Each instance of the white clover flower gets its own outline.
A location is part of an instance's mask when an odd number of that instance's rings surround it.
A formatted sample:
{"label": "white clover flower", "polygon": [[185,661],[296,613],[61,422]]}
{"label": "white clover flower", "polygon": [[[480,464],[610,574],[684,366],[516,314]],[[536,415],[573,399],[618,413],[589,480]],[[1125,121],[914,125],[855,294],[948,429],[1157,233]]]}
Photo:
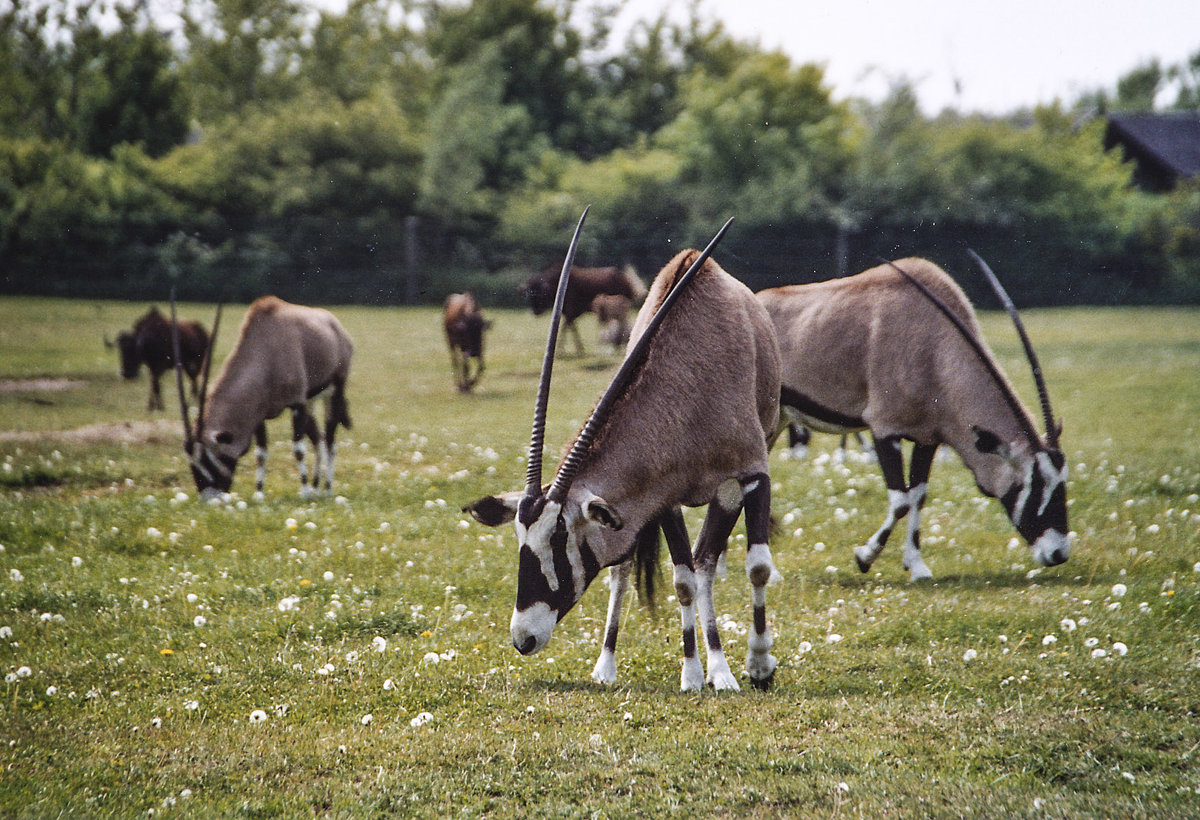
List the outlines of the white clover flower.
{"label": "white clover flower", "polygon": [[1092,637],[1088,637],[1084,642],[1085,647],[1089,648],[1097,646],[1099,642],[1098,638]]}
{"label": "white clover flower", "polygon": [[198,600],[198,596],[194,593],[188,593],[186,597],[186,601],[190,604],[194,603]]}
{"label": "white clover flower", "polygon": [[1043,637],[1042,641],[1042,645],[1047,646],[1055,644],[1057,641],[1056,635],[1052,634],[1048,634]]}
{"label": "white clover flower", "polygon": [[20,582],[24,580],[24,577],[20,570],[16,568],[12,568],[10,571],[10,580],[14,582]]}
{"label": "white clover flower", "polygon": [[978,655],[977,651],[973,648],[969,648],[964,652],[963,656],[963,660],[967,662],[972,661],[976,659]]}
{"label": "white clover flower", "polygon": [[1128,647],[1122,642],[1113,642],[1112,651],[1115,656],[1125,656],[1128,651]]}
{"label": "white clover flower", "polygon": [[161,531],[155,527],[149,527],[146,531],[146,535],[150,538],[155,539],[160,538],[162,535]]}
{"label": "white clover flower", "polygon": [[12,637],[12,631],[11,627],[5,625],[0,627],[0,639],[7,639]]}
{"label": "white clover flower", "polygon": [[798,645],[797,649],[798,653],[803,654],[811,651],[813,647],[812,643],[806,640],[802,640]]}
{"label": "white clover flower", "polygon": [[363,715],[360,719],[360,723],[364,726],[370,725],[373,720],[373,715],[369,713]]}
{"label": "white clover flower", "polygon": [[395,689],[394,681],[390,677],[384,681],[382,688],[386,691],[391,691]]}
{"label": "white clover flower", "polygon": [[835,644],[840,642],[843,640],[843,636],[837,633],[831,633],[825,639],[827,644]]}
{"label": "white clover flower", "polygon": [[1060,622],[1060,627],[1064,632],[1073,632],[1077,627],[1076,621],[1068,617],[1064,617]]}
{"label": "white clover flower", "polygon": [[287,596],[279,601],[277,604],[278,611],[283,612],[287,612],[296,608],[300,600],[299,596]]}
{"label": "white clover flower", "polygon": [[422,662],[426,664],[435,664],[439,663],[441,659],[438,653],[434,652],[428,652],[423,657]]}
{"label": "white clover flower", "polygon": [[50,685],[46,691],[46,697],[55,697],[58,693],[58,687],[54,685]]}
{"label": "white clover flower", "polygon": [[204,626],[207,624],[207,620],[205,616],[201,615],[197,615],[193,620],[194,627],[199,628]]}
{"label": "white clover flower", "polygon": [[352,650],[346,654],[345,659],[347,663],[352,664],[356,663],[359,659],[359,655],[357,651]]}
{"label": "white clover flower", "polygon": [[1127,588],[1125,584],[1121,583],[1113,584],[1111,591],[1112,596],[1117,598],[1124,597],[1127,592]]}
{"label": "white clover flower", "polygon": [[83,563],[83,559],[78,556],[74,556],[71,561],[73,567],[80,567]]}
{"label": "white clover flower", "polygon": [[267,720],[267,716],[266,712],[260,709],[257,709],[252,711],[249,717],[250,723],[255,724],[262,723]]}
{"label": "white clover flower", "polygon": [[386,651],[388,644],[387,640],[381,636],[375,636],[372,640],[373,649],[378,653],[383,653]]}
{"label": "white clover flower", "polygon": [[410,726],[414,728],[418,728],[433,720],[433,715],[428,712],[420,712],[417,716],[410,720]]}
{"label": "white clover flower", "polygon": [[1100,648],[1095,648],[1091,654],[1092,658],[1096,659],[1100,659],[1106,657],[1107,653],[1106,649]]}
{"label": "white clover flower", "polygon": [[1140,613],[1148,613],[1152,610],[1148,602],[1140,602],[1138,606]]}
{"label": "white clover flower", "polygon": [[323,574],[323,580],[326,582],[332,582],[335,577],[333,571],[325,571]]}
{"label": "white clover flower", "polygon": [[194,711],[198,710],[199,706],[199,702],[196,700],[187,700],[184,704],[185,710],[190,711]]}

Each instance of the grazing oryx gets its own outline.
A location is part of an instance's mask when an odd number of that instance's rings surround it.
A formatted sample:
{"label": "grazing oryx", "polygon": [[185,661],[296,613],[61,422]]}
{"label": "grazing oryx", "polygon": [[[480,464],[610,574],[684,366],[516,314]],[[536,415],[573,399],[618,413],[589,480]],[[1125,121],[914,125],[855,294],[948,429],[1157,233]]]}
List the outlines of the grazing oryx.
{"label": "grazing oryx", "polygon": [[[648,541],[657,546],[659,529],[665,533],[672,561],[683,630],[682,690],[702,689],[706,679],[696,652],[695,620],[698,606],[708,650],[708,682],[718,689],[739,688],[721,649],[711,590],[717,562],[744,505],[749,544],[746,566],[754,597],[754,631],[748,642],[747,668],[752,684],[766,689],[776,668],[765,613],[765,587],[775,571],[768,545],[770,483],[767,474],[767,437],[778,421],[779,353],[769,319],[748,289],[706,257],[725,231],[724,227],[704,252],[682,251],[659,274],[635,323],[630,349],[619,371],[574,442],[549,487],[541,486],[541,453],[557,316],[552,321],[534,421],[526,489],[480,500],[466,508],[480,522],[493,526],[515,519],[520,546],[516,602],[510,626],[513,644],[523,655],[537,652],[602,568],[611,565],[613,586],[605,647],[593,677],[605,683],[615,679],[614,647],[621,599],[631,558],[642,558]],[[706,505],[708,513],[693,556],[680,507]]]}
{"label": "grazing oryx", "polygon": [[[443,314],[443,325],[451,358],[452,370],[458,390],[464,393],[470,392],[484,371],[483,348],[483,332],[490,327],[490,323],[484,319],[474,293],[469,291],[449,295],[445,302]],[[470,365],[472,359],[476,362],[473,376]]]}
{"label": "grazing oryx", "polygon": [[607,346],[614,352],[628,343],[630,335],[629,315],[632,307],[632,300],[624,295],[614,294],[601,294],[594,298],[591,305],[591,310],[596,316],[600,327],[599,342]]}
{"label": "grazing oryx", "polygon": [[[567,328],[573,333],[577,355],[582,355],[584,350],[581,337],[574,322],[578,317],[593,309],[593,302],[597,296],[607,294],[624,296],[634,304],[646,295],[646,288],[631,264],[619,268],[615,266],[590,268],[571,267],[567,291],[563,304],[562,315]],[[550,265],[538,274],[530,277],[522,288],[535,315],[540,315],[553,307],[561,273],[556,266]]]}
{"label": "grazing oryx", "polygon": [[[351,426],[344,390],[353,354],[353,342],[337,319],[326,310],[290,304],[271,295],[257,299],[247,311],[238,337],[210,393],[207,389],[208,368],[211,363],[211,345],[205,364],[195,430],[191,428],[180,376],[178,382],[185,432],[185,447],[197,488],[206,498],[229,490],[238,459],[249,449],[252,435],[257,445],[256,496],[262,493],[267,455],[266,422],[289,408],[292,412],[294,453],[299,468],[302,495],[307,497],[323,483],[323,490],[331,490],[334,471],[334,434],[337,425]],[[319,395],[326,395],[326,418],[323,432],[309,412],[309,403]],[[310,490],[305,459],[305,435],[316,447],[316,461]],[[220,314],[219,308],[213,331],[214,343]]]}
{"label": "grazing oryx", "polygon": [[[839,433],[870,429],[888,490],[890,510],[884,524],[855,554],[860,571],[867,572],[900,518],[909,516],[902,563],[914,581],[932,576],[919,551],[919,514],[926,497],[928,476],[936,449],[946,443],[962,458],[984,495],[997,497],[1041,564],[1051,566],[1067,561],[1070,547],[1067,517],[1065,460],[1039,368],[1015,310],[1010,310],[1033,367],[1048,433],[1043,440],[983,340],[974,311],[961,290],[942,269],[925,259],[909,258],[878,266],[848,278],[765,290],[757,294],[775,324],[783,359],[781,419],[798,421],[815,430]],[[914,441],[909,474],[905,481],[901,441]],[[998,289],[990,270],[976,257]]]}
{"label": "grazing oryx", "polygon": [[[130,381],[137,377],[143,363],[150,372],[150,392],[147,410],[164,409],[160,387],[161,374],[174,367],[172,323],[154,306],[136,322],[131,331],[123,331],[118,334],[115,344],[106,340],[106,345],[118,347],[122,377]],[[189,378],[193,397],[197,395],[197,381],[209,342],[208,333],[200,323],[192,320],[180,320],[178,324],[180,352],[183,370]]]}

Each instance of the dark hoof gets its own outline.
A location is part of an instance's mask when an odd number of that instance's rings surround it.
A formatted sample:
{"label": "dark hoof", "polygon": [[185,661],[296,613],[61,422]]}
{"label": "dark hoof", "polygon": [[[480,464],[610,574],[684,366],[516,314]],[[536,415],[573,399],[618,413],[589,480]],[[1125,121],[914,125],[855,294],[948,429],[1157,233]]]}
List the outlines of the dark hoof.
{"label": "dark hoof", "polygon": [[871,565],[865,562],[857,556],[855,556],[856,563],[858,568],[860,572],[865,574],[871,569]]}
{"label": "dark hoof", "polygon": [[769,690],[774,680],[774,674],[772,671],[772,674],[763,679],[750,678],[750,682],[754,689],[765,692]]}

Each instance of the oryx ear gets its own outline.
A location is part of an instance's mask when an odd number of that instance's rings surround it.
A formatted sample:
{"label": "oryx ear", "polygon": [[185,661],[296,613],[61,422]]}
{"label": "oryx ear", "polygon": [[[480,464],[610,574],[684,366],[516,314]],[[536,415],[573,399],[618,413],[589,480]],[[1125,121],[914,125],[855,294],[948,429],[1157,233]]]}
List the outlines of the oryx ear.
{"label": "oryx ear", "polygon": [[975,447],[980,453],[993,454],[1007,461],[1011,460],[1013,455],[1010,447],[991,431],[972,425],[972,430],[975,435]]}
{"label": "oryx ear", "polygon": [[493,527],[513,521],[516,515],[518,503],[523,493],[513,492],[497,496],[487,496],[463,507],[462,511],[470,514],[475,520],[484,525]]}
{"label": "oryx ear", "polygon": [[602,498],[594,495],[583,504],[583,511],[587,518],[593,522],[618,532],[623,526],[623,520],[616,510]]}

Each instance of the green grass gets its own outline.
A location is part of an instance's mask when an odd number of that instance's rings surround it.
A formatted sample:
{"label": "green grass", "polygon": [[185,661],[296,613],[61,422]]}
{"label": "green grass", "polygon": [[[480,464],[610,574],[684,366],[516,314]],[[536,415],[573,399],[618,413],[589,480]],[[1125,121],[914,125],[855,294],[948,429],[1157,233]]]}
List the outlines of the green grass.
{"label": "green grass", "polygon": [[[773,507],[781,527],[771,546],[785,579],[768,592],[780,669],[770,693],[680,695],[678,620],[670,601],[627,614],[615,687],[590,683],[607,597],[600,582],[562,622],[545,652],[523,659],[508,644],[516,561],[513,533],[465,522],[458,507],[484,493],[519,488],[545,322],[517,311],[493,311],[487,370],[477,395],[454,393],[435,309],[339,308],[358,348],[349,393],[355,427],[340,439],[337,499],[300,500],[284,420],[275,423],[265,502],[248,502],[254,468],[243,463],[234,488],[247,503],[209,506],[194,499],[172,413],[146,414],[146,381],[124,384],[103,341],[141,314],[145,305],[0,298],[0,380],[72,377],[84,384],[61,391],[0,390],[0,673],[15,676],[0,687],[0,817],[275,817],[732,815],[830,817],[1188,817],[1200,808],[1200,470],[1200,312],[1184,310],[1035,310],[1026,317],[1066,431],[1075,550],[1067,565],[1039,570],[994,501],[984,501],[955,457],[935,464],[924,551],[936,581],[910,585],[894,544],[864,576],[850,553],[881,521],[887,501],[875,465],[831,459],[833,438],[819,438],[808,461],[772,457]],[[553,451],[572,435],[611,375],[612,358],[560,359],[547,437]],[[747,585],[736,557],[716,593],[732,664],[740,668],[750,614]],[[1015,336],[1003,316],[988,314],[984,329],[1023,397],[1033,395]],[[240,309],[228,309],[219,350],[229,350]],[[211,307],[186,305],[181,313],[210,321]]]}

